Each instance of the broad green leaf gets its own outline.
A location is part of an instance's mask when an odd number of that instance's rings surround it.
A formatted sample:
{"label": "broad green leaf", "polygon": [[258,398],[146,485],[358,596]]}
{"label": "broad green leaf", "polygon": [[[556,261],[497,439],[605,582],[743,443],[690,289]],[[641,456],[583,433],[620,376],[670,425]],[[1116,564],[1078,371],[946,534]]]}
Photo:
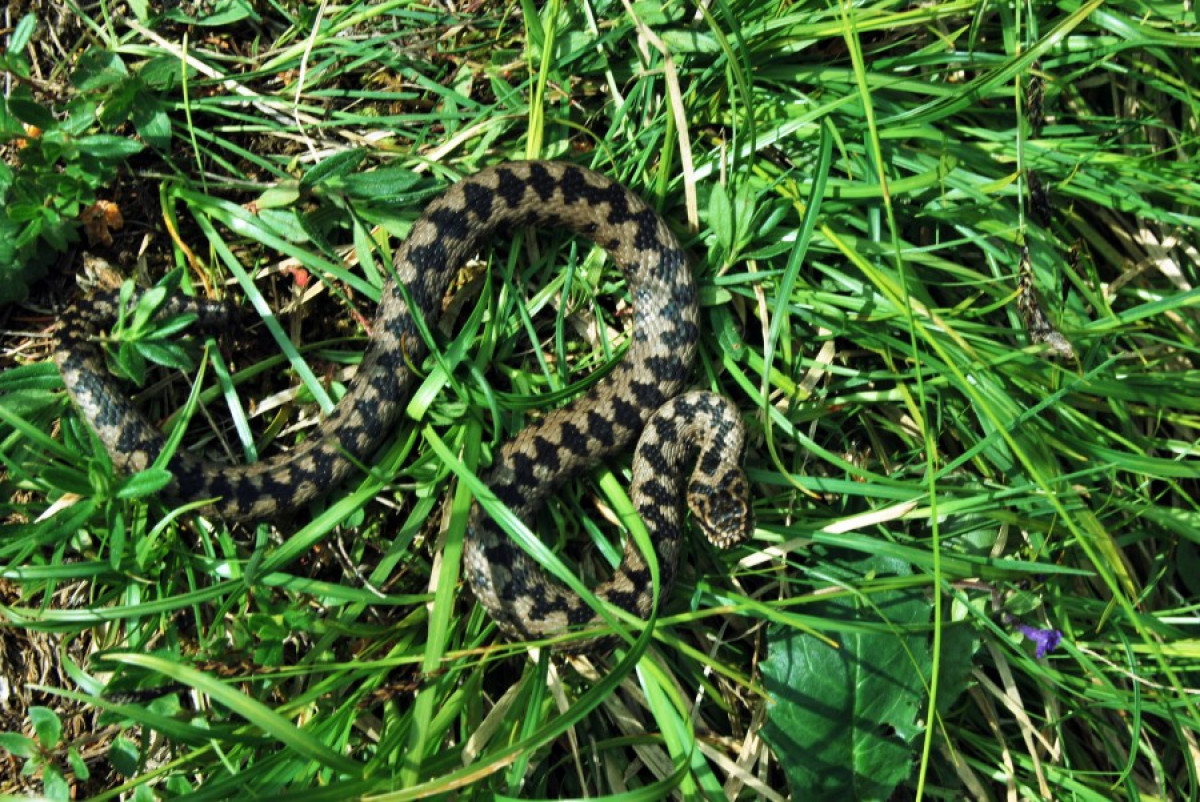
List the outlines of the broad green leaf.
{"label": "broad green leaf", "polygon": [[337,153],[332,156],[317,163],[305,173],[301,180],[301,187],[309,188],[333,177],[348,175],[352,171],[363,161],[367,153],[362,147]]}
{"label": "broad green leaf", "polygon": [[113,52],[98,48],[92,48],[81,57],[71,77],[71,83],[78,89],[85,92],[113,85],[125,79],[129,73],[119,55]]}
{"label": "broad green leaf", "polygon": [[137,348],[135,343],[123,342],[118,350],[115,359],[118,376],[122,375],[138,386],[144,385],[147,365],[145,359]]}
{"label": "broad green leaf", "polygon": [[27,759],[37,754],[37,744],[33,739],[19,733],[11,732],[2,732],[0,736],[0,747],[16,758]]}
{"label": "broad green leaf", "polygon": [[52,709],[40,706],[34,706],[29,709],[29,716],[41,746],[45,749],[52,749],[58,745],[62,732],[62,727],[60,719]]}
{"label": "broad green leaf", "polygon": [[47,410],[54,409],[56,400],[58,394],[52,391],[37,389],[30,389],[6,393],[0,401],[8,411],[14,415],[25,417],[31,417]]}
{"label": "broad green leaf", "polygon": [[103,127],[110,130],[125,122],[135,110],[142,99],[142,94],[136,81],[128,80],[110,90],[100,110],[99,119]]}
{"label": "broad green leaf", "polygon": [[980,640],[974,629],[965,623],[945,625],[942,633],[940,669],[938,675],[938,686],[937,707],[939,714],[945,715],[968,687],[971,674],[974,669],[973,657],[979,648]]}
{"label": "broad green leaf", "polygon": [[274,233],[292,243],[304,243],[310,241],[311,237],[301,222],[295,208],[267,208],[260,210],[258,216],[261,223],[270,227]]}
{"label": "broad green leaf", "polygon": [[81,137],[77,141],[80,151],[104,160],[121,159],[139,153],[144,147],[141,143],[126,137],[104,134],[97,134]]}
{"label": "broad green leaf", "polygon": [[160,149],[164,149],[170,144],[171,134],[170,118],[157,99],[142,91],[138,96],[138,101],[131,118],[137,132],[145,141],[153,147]]}
{"label": "broad green leaf", "polygon": [[51,764],[43,767],[42,775],[45,797],[56,802],[68,802],[71,798],[71,787],[58,767]]}
{"label": "broad green leaf", "polygon": [[137,71],[138,76],[147,86],[157,90],[165,90],[171,88],[183,78],[185,68],[190,76],[194,71],[181,64],[177,57],[166,54],[149,59]]}
{"label": "broad green leaf", "polygon": [[[786,772],[794,798],[808,800],[886,800],[911,771],[915,737],[922,731],[917,720],[925,700],[931,658],[929,636],[903,631],[930,623],[930,606],[920,589],[910,587],[848,596],[808,607],[805,612],[830,620],[829,636],[837,643],[836,648],[811,635],[780,627],[770,629],[769,657],[762,665],[765,684],[772,700],[763,734]],[[852,586],[869,572],[908,575],[907,569],[895,561],[874,558],[837,573]]]}
{"label": "broad green leaf", "polygon": [[122,776],[131,777],[137,773],[140,765],[140,758],[138,746],[128,739],[123,737],[116,737],[109,746],[108,759],[111,764]]}
{"label": "broad green leaf", "polygon": [[44,130],[49,130],[55,126],[55,118],[50,110],[33,99],[25,87],[16,87],[7,99],[7,108],[17,119],[24,123],[36,126]]}
{"label": "broad green leaf", "polygon": [[300,186],[296,181],[289,180],[267,188],[254,202],[261,214],[262,210],[291,207],[300,198]]}
{"label": "broad green leaf", "polygon": [[347,194],[370,199],[384,199],[393,197],[408,190],[417,183],[418,176],[409,170],[401,168],[383,168],[362,173],[355,173],[330,179],[330,184],[339,183]]}

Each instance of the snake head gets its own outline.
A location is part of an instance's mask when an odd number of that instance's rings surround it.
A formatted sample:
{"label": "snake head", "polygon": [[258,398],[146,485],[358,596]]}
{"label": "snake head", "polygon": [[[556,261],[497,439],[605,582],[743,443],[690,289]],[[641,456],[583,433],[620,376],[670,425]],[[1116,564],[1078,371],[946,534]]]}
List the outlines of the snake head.
{"label": "snake head", "polygon": [[746,539],[753,530],[754,520],[749,501],[750,496],[747,477],[740,467],[732,466],[723,470],[712,480],[702,480],[694,478],[689,482],[687,498],[695,522],[703,531],[708,540],[719,548],[728,549]]}

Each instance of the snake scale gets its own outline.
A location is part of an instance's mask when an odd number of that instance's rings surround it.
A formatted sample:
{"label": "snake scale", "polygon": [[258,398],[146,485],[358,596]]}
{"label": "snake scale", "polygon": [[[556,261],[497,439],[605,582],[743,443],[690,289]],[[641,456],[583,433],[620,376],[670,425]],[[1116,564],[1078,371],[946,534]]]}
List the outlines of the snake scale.
{"label": "snake scale", "polygon": [[[263,519],[292,510],[323,493],[367,461],[398,420],[411,392],[413,371],[428,352],[409,305],[426,320],[433,319],[457,269],[497,233],[521,227],[566,228],[601,245],[623,271],[634,310],[632,337],[624,357],[582,396],[527,426],[500,448],[483,480],[494,495],[527,524],[554,488],[626,446],[643,432],[634,460],[632,497],[654,541],[663,594],[674,579],[682,534],[681,511],[687,465],[696,464],[685,491],[695,521],[714,544],[727,548],[745,537],[752,526],[746,478],[740,467],[743,433],[737,410],[725,399],[703,391],[677,395],[689,375],[698,336],[697,293],[682,250],[660,216],[622,186],[590,170],[559,162],[532,161],[501,164],[456,182],[429,204],[394,257],[394,278],[385,286],[362,363],[342,400],[313,436],[287,453],[251,465],[223,465],[179,451],[167,463],[174,479],[167,492],[180,501],[213,500],[204,510],[231,520]],[[509,637],[548,637],[597,620],[593,610],[522,551],[475,503],[470,516],[462,569],[477,598]],[[64,314],[55,356],[67,390],[123,474],[151,467],[166,444],[163,437],[107,374],[97,335],[118,316],[117,296],[110,293],[87,297]],[[650,575],[644,556],[630,542],[619,569],[595,590],[599,598],[646,618],[653,605]],[[216,326],[227,312],[223,304],[173,296],[159,313],[195,312],[201,325]]]}

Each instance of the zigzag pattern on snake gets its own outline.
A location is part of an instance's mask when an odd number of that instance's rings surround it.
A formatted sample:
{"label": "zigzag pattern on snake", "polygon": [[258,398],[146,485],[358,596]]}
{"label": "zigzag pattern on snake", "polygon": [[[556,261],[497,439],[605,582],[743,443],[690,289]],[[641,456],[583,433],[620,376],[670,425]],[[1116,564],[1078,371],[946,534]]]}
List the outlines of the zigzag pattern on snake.
{"label": "zigzag pattern on snake", "polygon": [[[528,226],[572,229],[603,247],[624,273],[635,311],[631,341],[622,360],[584,395],[525,428],[500,448],[483,482],[526,523],[560,483],[623,449],[645,428],[634,464],[633,498],[654,540],[664,594],[674,576],[681,536],[680,508],[686,456],[699,453],[696,469],[687,486],[694,517],[712,541],[725,548],[743,539],[752,527],[745,477],[739,466],[742,443],[741,421],[730,402],[708,393],[692,393],[675,398],[690,371],[698,334],[697,293],[681,248],[659,215],[621,186],[592,171],[563,163],[534,161],[502,164],[461,180],[430,203],[395,256],[394,278],[385,286],[364,358],[344,398],[312,438],[287,453],[250,465],[223,465],[181,451],[170,458],[171,496],[182,501],[216,499],[205,510],[232,520],[264,519],[299,506],[330,488],[368,458],[396,423],[407,402],[413,381],[410,365],[419,365],[428,351],[409,308],[431,321],[456,270],[497,232]],[[595,620],[595,613],[574,593],[551,578],[474,505],[464,555],[464,573],[475,594],[504,632],[517,637],[550,636]],[[165,445],[163,436],[108,377],[95,334],[118,316],[116,297],[95,295],[65,313],[55,356],[68,391],[123,473],[151,466]],[[630,544],[620,568],[595,591],[599,597],[645,618],[653,606],[649,569],[642,555]],[[192,311],[210,325],[226,312],[223,304],[174,297],[162,312]]]}

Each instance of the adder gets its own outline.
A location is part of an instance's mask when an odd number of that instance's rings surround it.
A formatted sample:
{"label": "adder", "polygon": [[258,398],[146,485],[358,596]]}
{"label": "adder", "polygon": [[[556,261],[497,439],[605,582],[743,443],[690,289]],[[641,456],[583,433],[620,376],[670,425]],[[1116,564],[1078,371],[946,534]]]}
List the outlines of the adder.
{"label": "adder", "polygon": [[[562,162],[532,161],[498,164],[457,182],[429,204],[394,257],[394,276],[384,288],[366,352],[347,393],[313,436],[287,452],[251,465],[218,464],[179,450],[166,463],[174,478],[167,492],[180,501],[211,500],[204,511],[232,520],[261,520],[294,509],[326,491],[366,461],[397,423],[427,348],[414,316],[432,320],[456,270],[497,232],[525,226],[569,229],[599,244],[623,271],[634,310],[632,334],[624,357],[583,395],[526,427],[501,447],[483,481],[493,495],[528,524],[555,487],[630,444],[641,433],[632,468],[632,498],[652,536],[664,595],[676,574],[681,539],[685,470],[695,463],[685,491],[694,520],[714,544],[727,548],[747,537],[752,525],[746,478],[740,466],[744,430],[737,411],[728,400],[704,391],[677,395],[689,377],[699,332],[697,292],[681,247],[659,215],[622,186],[597,173]],[[547,637],[596,621],[597,615],[579,596],[551,578],[485,514],[477,501],[471,513],[463,560],[463,572],[475,595],[503,631],[512,637]],[[98,334],[118,316],[117,295],[100,293],[80,302],[64,315],[55,356],[67,389],[121,471],[131,474],[155,464],[164,448],[164,438],[106,373]],[[648,561],[630,542],[618,570],[595,590],[599,598],[646,618],[654,603]],[[202,326],[216,327],[228,311],[225,305],[178,296],[169,298],[159,314],[193,312]]]}

